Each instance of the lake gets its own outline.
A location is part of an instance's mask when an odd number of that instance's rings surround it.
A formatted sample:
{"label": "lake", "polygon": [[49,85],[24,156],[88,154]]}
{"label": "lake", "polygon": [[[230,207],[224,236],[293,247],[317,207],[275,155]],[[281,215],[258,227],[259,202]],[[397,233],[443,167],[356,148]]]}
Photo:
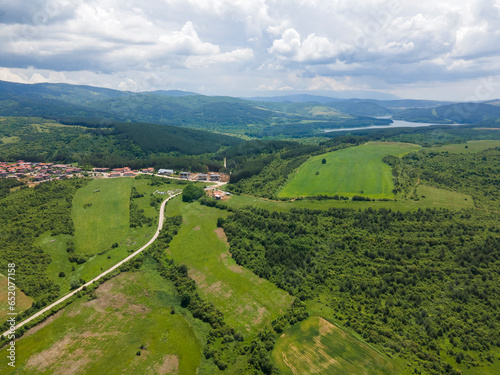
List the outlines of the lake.
{"label": "lake", "polygon": [[324,132],[345,131],[363,130],[378,129],[394,128],[415,127],[440,126],[458,126],[464,124],[443,124],[427,123],[411,122],[399,120],[393,120],[393,123],[389,125],[369,126],[365,127],[345,128],[329,129],[323,130]]}

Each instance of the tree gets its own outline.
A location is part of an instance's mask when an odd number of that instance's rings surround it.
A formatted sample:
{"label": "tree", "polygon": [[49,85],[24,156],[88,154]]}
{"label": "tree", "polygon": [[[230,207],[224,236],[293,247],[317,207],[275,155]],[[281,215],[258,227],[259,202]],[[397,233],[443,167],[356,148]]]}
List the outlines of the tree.
{"label": "tree", "polygon": [[65,275],[66,277],[65,272],[61,271],[59,274],[59,277],[65,277]]}
{"label": "tree", "polygon": [[191,202],[195,201],[204,196],[205,196],[205,192],[203,188],[201,187],[196,186],[193,184],[189,184],[183,191],[182,198],[183,202]]}
{"label": "tree", "polygon": [[326,164],[326,160],[324,157],[322,160],[322,164]]}
{"label": "tree", "polygon": [[191,302],[191,298],[190,294],[186,293],[184,293],[181,297],[181,307],[182,307],[186,308],[190,303]]}

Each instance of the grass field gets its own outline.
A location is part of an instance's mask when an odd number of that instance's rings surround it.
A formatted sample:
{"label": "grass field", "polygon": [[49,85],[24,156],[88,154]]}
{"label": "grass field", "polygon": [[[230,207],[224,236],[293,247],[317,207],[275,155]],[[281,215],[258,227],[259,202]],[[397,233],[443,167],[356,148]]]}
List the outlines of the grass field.
{"label": "grass field", "polygon": [[419,185],[417,192],[419,196],[418,201],[400,199],[396,201],[372,201],[368,202],[360,201],[313,200],[278,201],[274,201],[261,198],[242,195],[234,195],[224,203],[233,208],[240,208],[249,205],[273,211],[286,211],[295,208],[322,209],[339,208],[365,209],[369,207],[376,209],[381,208],[403,211],[414,210],[420,208],[434,208],[439,207],[453,209],[459,209],[474,206],[472,197],[461,193]]}
{"label": "grass field", "polygon": [[467,141],[466,144],[455,144],[445,145],[438,147],[434,147],[430,149],[438,151],[447,151],[451,153],[474,153],[478,152],[483,151],[490,148],[500,147],[500,140],[480,140],[476,141]]}
{"label": "grass field", "polygon": [[313,316],[289,329],[277,341],[273,353],[273,357],[277,365],[283,374],[297,375],[318,374],[363,374],[370,375],[401,374],[401,369],[397,363],[385,355],[376,351],[371,347],[321,317]]}
{"label": "grass field", "polygon": [[293,299],[289,294],[279,289],[267,280],[261,279],[250,271],[239,266],[235,262],[230,256],[223,232],[216,227],[217,217],[226,216],[227,212],[195,203],[187,204],[182,202],[180,198],[176,198],[168,203],[166,212],[170,216],[182,213],[184,221],[178,233],[170,244],[169,252],[176,263],[186,264],[189,268],[189,274],[196,282],[204,298],[214,303],[223,313],[228,324],[243,333],[254,332],[270,322],[289,307]]}
{"label": "grass field", "polygon": [[[125,374],[215,374],[219,372],[213,363],[204,359],[201,352],[204,339],[208,326],[193,318],[186,310],[182,309],[171,285],[155,271],[153,261],[148,259],[140,271],[132,273],[123,273],[100,286],[96,292],[97,298],[90,300],[86,297],[76,301],[40,325],[26,333],[17,343],[17,367],[12,372],[5,361],[0,361],[0,374]],[[177,314],[171,315],[171,305],[175,308]]]}
{"label": "grass field", "polygon": [[[87,254],[92,255],[96,254],[110,247],[113,243],[121,241],[128,231],[129,227],[129,203],[131,188],[134,180],[129,178],[121,178],[117,179],[96,179],[84,187],[78,190],[73,200],[72,217],[75,227],[75,236],[74,240],[77,251]],[[86,208],[90,203],[92,206]]]}
{"label": "grass field", "polygon": [[471,196],[457,192],[454,192],[424,185],[419,185],[417,188],[417,194],[420,198],[433,205],[444,206],[449,208],[454,206],[460,208],[470,208],[474,207],[473,199]]}
{"label": "grass field", "polygon": [[[8,303],[8,280],[6,276],[0,274],[0,325],[7,321],[8,317],[7,313],[9,310],[10,305]],[[27,309],[32,305],[33,301],[30,297],[26,296],[21,290],[17,289],[15,291],[15,311],[13,312],[19,313]]]}
{"label": "grass field", "polygon": [[[391,155],[400,157],[411,151],[418,150],[420,146],[402,143],[370,142],[366,144],[312,157],[307,160],[290,179],[278,195],[282,197],[290,197],[338,194],[351,197],[355,195],[361,195],[376,198],[394,198],[391,167],[382,161],[384,156]],[[323,159],[327,160],[325,164],[321,164]]]}
{"label": "grass field", "polygon": [[[47,276],[60,286],[62,293],[69,291],[71,281],[81,279],[90,280],[145,244],[152,236],[156,230],[159,211],[150,205],[150,194],[157,190],[166,191],[184,187],[184,185],[173,184],[158,186],[148,186],[147,180],[126,178],[118,179],[96,179],[78,191],[74,198],[73,203],[72,217],[75,225],[75,235],[74,240],[77,254],[86,254],[91,257],[83,264],[70,263],[66,250],[68,241],[73,238],[68,235],[60,235],[52,237],[48,231],[36,240],[36,245],[41,247],[47,253],[51,255],[52,261],[47,267]],[[129,211],[130,193],[132,185],[136,187],[138,192],[144,194],[144,197],[135,199],[134,203],[144,210],[146,216],[153,218],[152,227],[146,226],[134,228],[129,228]],[[63,277],[58,276],[61,271],[67,276]],[[83,208],[88,203],[92,203],[91,207]],[[114,248],[110,247],[115,243],[119,246]],[[162,195],[163,200],[168,195]]]}

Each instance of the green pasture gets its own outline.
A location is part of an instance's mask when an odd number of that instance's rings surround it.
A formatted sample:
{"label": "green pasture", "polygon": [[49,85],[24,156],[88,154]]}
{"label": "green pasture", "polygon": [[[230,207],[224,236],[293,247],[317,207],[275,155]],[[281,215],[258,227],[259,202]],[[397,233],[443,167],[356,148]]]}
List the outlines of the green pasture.
{"label": "green pasture", "polygon": [[483,151],[491,148],[500,147],[500,140],[477,140],[475,141],[467,141],[466,143],[445,145],[438,147],[431,147],[432,150],[444,152],[447,151],[451,153],[475,153]]}
{"label": "green pasture", "polygon": [[72,216],[75,227],[75,233],[74,240],[77,250],[85,254],[94,255],[108,248],[114,243],[122,240],[126,235],[129,229],[129,203],[131,188],[134,180],[129,178],[118,178],[114,179],[96,179],[92,181],[84,187],[78,190],[73,199]]}
{"label": "green pasture", "polygon": [[[155,271],[153,261],[147,259],[140,271],[131,273],[123,273],[101,285],[95,293],[95,299],[85,296],[71,304],[46,321],[26,333],[16,344],[17,358],[16,369],[12,370],[7,365],[7,361],[0,361],[0,374],[50,374],[54,373],[115,374],[131,373],[140,374],[177,374],[218,373],[217,368],[209,361],[205,360],[202,354],[203,345],[208,326],[194,319],[187,310],[180,307],[179,298],[175,295],[173,286]],[[176,313],[170,314],[173,306]]]}
{"label": "green pasture", "polygon": [[168,251],[177,264],[186,264],[189,269],[189,275],[194,279],[204,298],[213,303],[223,312],[227,323],[244,334],[250,332],[254,333],[273,320],[290,306],[293,299],[289,294],[279,289],[269,281],[261,279],[250,271],[237,265],[230,255],[222,231],[216,227],[217,218],[227,216],[227,212],[219,209],[203,206],[196,202],[189,204],[182,202],[180,198],[176,198],[168,203],[166,211],[169,216],[180,214],[183,216],[183,223],[178,233],[171,242]]}
{"label": "green pasture", "polygon": [[275,362],[283,374],[292,375],[299,374],[303,375],[316,374],[361,374],[372,375],[401,374],[400,364],[385,355],[380,353],[364,342],[324,319],[316,315],[288,329],[277,341],[272,354]]}
{"label": "green pasture", "polygon": [[417,195],[428,204],[438,206],[442,206],[448,208],[452,207],[463,208],[474,208],[473,198],[469,195],[457,192],[451,191],[446,190],[424,185],[419,185],[417,188]]}
{"label": "green pasture", "polygon": [[233,208],[241,208],[249,205],[273,211],[286,211],[295,208],[322,209],[337,208],[365,209],[370,207],[374,209],[382,208],[400,211],[407,211],[426,208],[439,208],[458,209],[474,206],[472,197],[461,193],[420,185],[417,189],[418,201],[407,199],[401,199],[386,201],[354,201],[350,200],[346,201],[328,200],[309,200],[305,199],[290,201],[275,201],[262,198],[243,195],[234,195],[224,203]]}
{"label": "green pasture", "polygon": [[[40,236],[35,243],[51,256],[52,262],[48,265],[47,272],[48,277],[60,286],[62,294],[69,291],[71,282],[78,279],[90,280],[148,242],[156,230],[157,226],[159,213],[157,209],[150,205],[151,194],[158,190],[165,192],[186,186],[185,185],[169,184],[157,186],[149,186],[146,179],[119,178],[115,179],[95,179],[77,192],[73,200],[72,215],[75,227],[75,236],[64,235],[52,236],[47,232]],[[133,201],[142,209],[147,217],[153,218],[153,225],[134,228],[129,228],[129,210],[131,186],[135,186],[138,192],[145,195],[141,198],[137,198]],[[83,254],[88,257],[87,262],[80,264],[69,262],[67,249],[69,240],[73,240],[76,248],[75,254]],[[169,195],[158,195],[163,200]],[[60,272],[64,272],[65,276],[59,277]],[[112,247],[117,242],[118,247]]]}
{"label": "green pasture", "polygon": [[[355,195],[361,195],[373,198],[394,198],[391,167],[382,161],[384,156],[391,155],[400,157],[409,152],[419,149],[421,146],[405,143],[370,142],[363,145],[349,148],[309,158],[296,172],[286,184],[279,194],[280,197],[291,197],[325,195],[341,195],[351,197]],[[321,163],[324,158],[326,163]]]}
{"label": "green pasture", "polygon": [[[9,317],[7,314],[10,310],[9,298],[8,289],[8,280],[6,276],[0,274],[0,324],[6,322]],[[16,288],[15,293],[15,308],[14,313],[19,313],[29,308],[33,304],[33,299],[25,295],[21,290]]]}

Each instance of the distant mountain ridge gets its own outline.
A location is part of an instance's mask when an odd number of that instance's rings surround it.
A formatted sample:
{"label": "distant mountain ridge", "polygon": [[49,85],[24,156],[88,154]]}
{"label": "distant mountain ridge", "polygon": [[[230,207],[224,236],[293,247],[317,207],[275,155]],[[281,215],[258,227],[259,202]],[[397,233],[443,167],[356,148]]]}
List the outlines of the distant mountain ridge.
{"label": "distant mountain ridge", "polygon": [[[124,122],[147,123],[194,128],[213,132],[257,138],[266,137],[300,137],[318,134],[324,129],[363,127],[374,125],[388,125],[392,122],[390,118],[415,122],[425,122],[445,124],[458,123],[457,119],[464,119],[463,123],[471,124],[500,119],[500,106],[483,103],[474,105],[441,101],[404,99],[379,100],[375,99],[344,99],[304,93],[269,97],[238,98],[227,96],[209,96],[181,90],[162,90],[139,92],[124,91],[81,85],[43,83],[37,84],[25,84],[0,81],[0,116],[35,116],[49,118],[70,123],[90,119],[94,122]],[[498,100],[489,102],[498,105]]]}

